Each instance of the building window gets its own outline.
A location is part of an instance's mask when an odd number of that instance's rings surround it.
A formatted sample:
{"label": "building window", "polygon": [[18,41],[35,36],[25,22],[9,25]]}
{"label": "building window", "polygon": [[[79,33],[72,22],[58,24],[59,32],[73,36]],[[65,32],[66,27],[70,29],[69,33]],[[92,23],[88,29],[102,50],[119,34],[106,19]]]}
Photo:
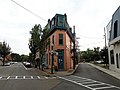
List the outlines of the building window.
{"label": "building window", "polygon": [[63,46],[63,34],[59,34],[59,45],[62,46]]}
{"label": "building window", "polygon": [[49,62],[48,60],[49,63],[48,64],[50,65],[50,56],[51,54],[49,52]]}
{"label": "building window", "polygon": [[112,49],[110,52],[111,64],[114,64],[114,53]]}
{"label": "building window", "polygon": [[64,27],[64,16],[59,16],[58,19],[58,26],[63,27]]}
{"label": "building window", "polygon": [[114,24],[114,38],[118,37],[117,36],[118,26],[118,20],[116,20]]}
{"label": "building window", "polygon": [[51,50],[53,50],[53,46],[51,46]]}
{"label": "building window", "polygon": [[52,44],[54,44],[54,34],[52,37]]}
{"label": "building window", "polygon": [[119,63],[118,58],[118,54],[116,54],[116,60],[117,68],[119,68]]}
{"label": "building window", "polygon": [[54,28],[55,20],[53,19],[51,23],[51,27]]}

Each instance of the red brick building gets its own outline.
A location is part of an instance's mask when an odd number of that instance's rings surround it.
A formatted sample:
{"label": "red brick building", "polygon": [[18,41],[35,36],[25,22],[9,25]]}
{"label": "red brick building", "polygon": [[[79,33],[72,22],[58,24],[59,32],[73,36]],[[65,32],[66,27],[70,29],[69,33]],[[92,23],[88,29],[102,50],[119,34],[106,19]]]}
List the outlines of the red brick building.
{"label": "red brick building", "polygon": [[72,53],[73,45],[73,39],[74,41],[73,36],[72,29],[70,27],[67,21],[67,16],[66,14],[62,15],[61,14],[57,14],[50,20],[48,20],[48,25],[47,23],[46,27],[49,31],[49,35],[48,38],[50,42],[50,43],[46,48],[46,53],[45,57],[46,63],[50,69],[51,67],[52,62],[54,65],[55,66],[59,69],[57,70],[68,70],[73,69],[73,58],[72,60],[73,52]]}

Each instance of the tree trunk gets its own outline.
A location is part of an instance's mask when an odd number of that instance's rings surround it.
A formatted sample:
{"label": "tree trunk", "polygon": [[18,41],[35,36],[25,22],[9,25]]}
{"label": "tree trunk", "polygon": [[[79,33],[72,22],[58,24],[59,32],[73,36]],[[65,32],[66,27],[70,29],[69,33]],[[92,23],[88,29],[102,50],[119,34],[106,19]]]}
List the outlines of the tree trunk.
{"label": "tree trunk", "polygon": [[3,67],[5,64],[5,58],[3,58],[3,62],[2,60],[3,63]]}

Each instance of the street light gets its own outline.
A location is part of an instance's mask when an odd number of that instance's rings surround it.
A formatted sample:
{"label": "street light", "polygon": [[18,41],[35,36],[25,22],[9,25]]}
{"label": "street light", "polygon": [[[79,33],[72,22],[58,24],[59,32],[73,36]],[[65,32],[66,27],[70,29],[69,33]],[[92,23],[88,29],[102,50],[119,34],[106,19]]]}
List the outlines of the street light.
{"label": "street light", "polygon": [[50,53],[52,54],[52,58],[51,67],[51,74],[53,74],[53,71],[54,67],[53,69],[54,63],[54,54],[57,55],[58,55],[58,52],[54,51],[53,49]]}

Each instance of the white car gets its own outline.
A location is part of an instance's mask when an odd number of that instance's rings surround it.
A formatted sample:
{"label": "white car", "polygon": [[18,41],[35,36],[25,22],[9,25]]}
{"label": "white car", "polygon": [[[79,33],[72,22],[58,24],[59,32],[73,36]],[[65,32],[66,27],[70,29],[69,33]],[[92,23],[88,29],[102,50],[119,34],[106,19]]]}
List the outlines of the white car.
{"label": "white car", "polygon": [[105,61],[101,60],[96,61],[97,64],[101,64]]}
{"label": "white car", "polygon": [[29,67],[31,67],[31,63],[27,62],[23,62],[24,66]]}
{"label": "white car", "polygon": [[5,63],[4,66],[10,66],[10,63]]}

